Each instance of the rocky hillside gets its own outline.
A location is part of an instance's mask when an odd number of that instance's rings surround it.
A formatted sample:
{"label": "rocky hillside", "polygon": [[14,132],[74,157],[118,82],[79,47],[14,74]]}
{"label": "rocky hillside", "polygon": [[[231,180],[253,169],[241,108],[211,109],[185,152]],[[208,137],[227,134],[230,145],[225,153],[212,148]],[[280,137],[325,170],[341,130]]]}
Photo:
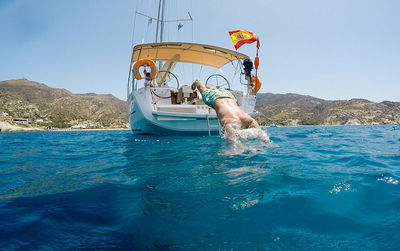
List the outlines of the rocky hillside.
{"label": "rocky hillside", "polygon": [[334,125],[357,124],[396,124],[400,123],[400,102],[394,102],[386,101],[377,103],[362,99],[358,99],[329,101],[308,96],[295,94],[280,94],[262,93],[257,95],[256,110],[260,113],[260,117],[257,118],[260,124],[267,125],[273,124],[280,125]]}
{"label": "rocky hillside", "polygon": [[38,121],[39,124],[44,125],[61,128],[68,127],[82,123],[90,124],[94,127],[125,127],[128,120],[126,113],[126,109],[125,102],[111,95],[85,94],[74,94],[64,89],[55,89],[42,84],[24,79],[18,80],[9,80],[0,82],[0,114],[3,120],[8,118],[11,122],[16,118],[26,118],[33,122]]}
{"label": "rocky hillside", "polygon": [[[125,102],[111,95],[85,94],[74,94],[64,89],[51,88],[43,84],[23,79],[4,81],[0,82],[0,121],[14,123],[15,118],[26,118],[37,126],[48,126],[62,128],[80,125],[90,125],[90,127],[103,127],[116,128],[127,127],[128,118],[126,112]],[[261,125],[334,125],[357,124],[400,124],[400,102],[394,102],[386,101],[377,103],[362,99],[330,101],[309,96],[294,94],[282,94],[260,93],[257,96],[256,110],[261,114],[257,119]]]}

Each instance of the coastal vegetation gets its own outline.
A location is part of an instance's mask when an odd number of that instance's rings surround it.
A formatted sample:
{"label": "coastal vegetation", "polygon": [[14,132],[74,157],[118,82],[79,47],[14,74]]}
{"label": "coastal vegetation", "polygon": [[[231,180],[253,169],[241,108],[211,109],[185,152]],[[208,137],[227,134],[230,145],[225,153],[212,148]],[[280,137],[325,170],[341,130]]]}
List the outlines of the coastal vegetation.
{"label": "coastal vegetation", "polygon": [[81,129],[88,128],[127,128],[127,117],[125,107],[125,102],[111,95],[95,94],[91,93],[87,94],[73,94],[69,91],[62,89],[51,88],[46,85],[24,79],[10,80],[0,82],[0,119],[11,124],[16,124],[22,127],[32,127],[48,129],[57,128],[70,128],[74,126]]}
{"label": "coastal vegetation", "polygon": [[291,126],[300,125],[360,125],[383,124],[396,124],[400,123],[400,102],[385,101],[378,103],[363,99],[339,100],[325,100],[306,95],[292,94],[284,94],[258,93],[257,98],[256,109],[260,115],[257,119],[261,125],[287,125]]}
{"label": "coastal vegetation", "polygon": [[[20,129],[39,128],[43,129],[64,128],[78,129],[99,128],[128,128],[128,117],[126,113],[126,102],[108,94],[74,94],[67,90],[52,88],[42,84],[24,79],[0,81],[0,129],[8,128],[12,125],[17,125]],[[275,125],[280,126],[315,125],[348,125],[371,124],[400,124],[400,102],[385,101],[378,103],[362,99],[340,100],[325,100],[305,95],[293,94],[258,93],[257,98],[256,109],[260,115],[255,119],[263,126]]]}

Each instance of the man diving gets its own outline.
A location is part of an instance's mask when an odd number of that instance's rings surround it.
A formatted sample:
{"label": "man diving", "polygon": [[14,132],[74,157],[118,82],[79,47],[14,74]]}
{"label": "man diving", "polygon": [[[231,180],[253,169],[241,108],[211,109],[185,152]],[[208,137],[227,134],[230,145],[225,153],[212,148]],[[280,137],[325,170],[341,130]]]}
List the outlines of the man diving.
{"label": "man diving", "polygon": [[257,122],[250,116],[239,108],[238,104],[236,99],[231,92],[222,88],[213,87],[209,87],[204,85],[200,81],[196,80],[192,85],[193,90],[197,88],[200,92],[202,96],[203,101],[209,106],[215,109],[218,118],[221,125],[225,131],[227,140],[233,143],[237,143],[237,130],[241,129],[256,128],[258,137],[264,142],[267,143],[271,142],[267,134],[263,132]]}

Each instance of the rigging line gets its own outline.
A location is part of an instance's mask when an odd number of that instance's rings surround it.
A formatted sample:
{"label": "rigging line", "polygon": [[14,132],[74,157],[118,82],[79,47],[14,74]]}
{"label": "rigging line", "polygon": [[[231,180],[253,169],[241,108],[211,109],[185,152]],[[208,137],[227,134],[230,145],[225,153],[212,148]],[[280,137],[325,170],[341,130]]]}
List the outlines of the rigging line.
{"label": "rigging line", "polygon": [[203,68],[203,64],[202,66],[201,64],[199,72],[199,76],[198,78],[200,81],[201,73]]}
{"label": "rigging line", "polygon": [[234,73],[231,81],[232,85],[233,85],[235,79],[238,72],[239,61],[238,63],[237,61],[236,67],[233,62],[232,60],[231,63],[231,64],[234,69]]}
{"label": "rigging line", "polygon": [[140,12],[136,11],[136,14],[138,14],[145,17],[153,19],[157,21],[159,21],[157,19],[151,16],[144,14]]}
{"label": "rigging line", "polygon": [[[194,23],[191,14],[190,16],[190,12],[188,12],[188,14],[191,20],[192,20],[191,25],[192,23],[192,32],[191,36],[192,34],[191,39],[192,39],[191,41],[193,44],[194,38],[194,27],[193,23]],[[194,66],[192,63],[192,80],[194,80]],[[190,2],[191,8],[190,8],[192,12],[193,10],[193,1],[191,0]]]}
{"label": "rigging line", "polygon": [[[192,37],[192,43],[194,40],[194,22],[192,17],[189,11],[188,14],[190,18],[192,26],[192,35],[191,33]],[[193,12],[193,1],[191,0],[190,5],[191,3],[191,12]]]}
{"label": "rigging line", "polygon": [[168,20],[162,21],[164,20],[160,19],[144,14],[140,12],[136,12],[137,14],[153,19],[156,21],[167,22],[188,22],[193,21],[192,18],[180,19]]}
{"label": "rigging line", "polygon": [[[222,68],[217,69],[222,73],[220,74],[226,78],[224,71],[223,72]],[[217,76],[216,77],[217,79]],[[218,80],[217,81],[218,83]],[[233,86],[233,83],[232,84]]]}
{"label": "rigging line", "polygon": [[[143,31],[142,44],[143,44],[146,38],[149,31],[150,26],[152,23],[153,18],[149,16],[145,15],[148,19],[147,20],[147,25],[143,25]],[[152,1],[148,1],[147,4],[147,12],[151,12],[149,11],[153,8],[152,4]],[[141,13],[139,12],[138,12],[136,13]]]}
{"label": "rigging line", "polygon": [[131,48],[133,46],[134,40],[134,35],[136,23],[136,15],[137,17],[136,12],[134,16],[133,27],[131,41]]}
{"label": "rigging line", "polygon": [[[129,86],[129,83],[131,76],[132,63],[133,57],[133,51],[134,35],[136,23],[136,12],[134,16],[133,28],[132,32],[131,43],[130,45],[132,49],[131,54],[130,66],[129,68],[128,79],[127,83]],[[133,86],[132,87],[133,89]]]}
{"label": "rigging line", "polygon": [[[178,5],[176,0],[174,3],[175,18],[178,19]],[[182,40],[180,38],[180,34],[179,29],[178,27],[178,31],[174,34],[176,34],[176,40],[178,41]],[[179,27],[179,23],[178,26]],[[172,38],[172,35],[171,36]]]}
{"label": "rigging line", "polygon": [[[145,25],[143,26],[143,30],[141,42],[143,44],[147,34],[149,24],[148,22],[147,26]],[[148,11],[150,6],[150,2],[149,0],[147,7],[147,11]]]}
{"label": "rigging line", "polygon": [[149,20],[148,19],[147,24],[148,25],[144,26],[144,33],[142,39],[142,45],[144,42],[144,40],[147,35],[149,28],[151,24],[151,20]]}
{"label": "rigging line", "polygon": [[166,20],[163,22],[189,22],[193,20],[191,19],[178,19],[174,20]]}
{"label": "rigging line", "polygon": [[[147,0],[147,6],[146,14],[147,13],[151,13],[151,9],[152,10],[154,9],[153,4],[154,4],[153,1],[149,1]],[[147,24],[145,38],[148,38],[148,34],[150,29],[150,26],[152,23],[153,18],[150,18],[150,21],[148,18],[147,22],[148,22]],[[146,1],[146,0],[143,0],[145,1]],[[147,41],[149,41],[148,39]]]}

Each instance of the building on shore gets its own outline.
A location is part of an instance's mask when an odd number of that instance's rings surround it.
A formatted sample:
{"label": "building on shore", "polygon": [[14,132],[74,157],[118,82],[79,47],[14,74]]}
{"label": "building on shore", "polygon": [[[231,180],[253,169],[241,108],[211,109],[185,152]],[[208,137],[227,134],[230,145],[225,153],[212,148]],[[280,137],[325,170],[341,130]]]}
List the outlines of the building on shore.
{"label": "building on shore", "polygon": [[22,124],[29,124],[29,119],[27,118],[16,118],[15,117],[14,122]]}

